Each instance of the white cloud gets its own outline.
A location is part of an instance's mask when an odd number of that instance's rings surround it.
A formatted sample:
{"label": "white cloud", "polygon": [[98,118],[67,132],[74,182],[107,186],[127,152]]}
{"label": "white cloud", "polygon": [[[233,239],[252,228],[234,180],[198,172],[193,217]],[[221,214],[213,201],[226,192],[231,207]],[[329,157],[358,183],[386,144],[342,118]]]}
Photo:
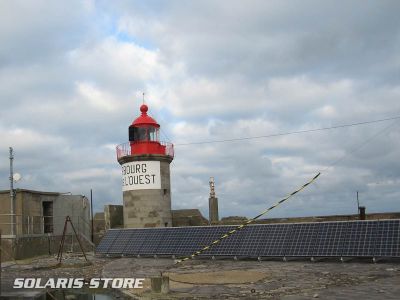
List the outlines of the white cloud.
{"label": "white cloud", "polygon": [[[300,4],[278,1],[251,1],[245,5],[240,1],[212,1],[145,3],[119,1],[107,3],[89,1],[64,4],[57,3],[14,1],[0,3],[0,82],[0,110],[1,157],[7,157],[8,146],[15,146],[17,165],[26,179],[19,185],[36,189],[86,193],[93,187],[96,197],[96,209],[100,210],[105,203],[121,203],[122,195],[114,145],[127,141],[127,128],[138,115],[142,92],[146,92],[146,101],[166,136],[176,143],[257,136],[378,119],[397,115],[400,110],[399,53],[399,3],[370,4],[305,1]],[[308,190],[270,216],[354,213],[354,190],[361,191],[369,211],[397,210],[395,199],[400,195],[395,188],[399,175],[398,151],[399,143],[398,125],[374,138],[355,153],[351,149],[367,140],[389,123],[378,123],[352,128],[262,139],[176,147],[176,157],[171,167],[173,207],[199,207],[207,216],[208,181],[210,176],[215,176],[222,215],[253,215],[343,156],[347,155],[340,163],[331,168]],[[7,162],[5,158],[0,166],[0,176],[7,178]]]}
{"label": "white cloud", "polygon": [[114,111],[121,107],[120,106],[116,99],[110,94],[101,90],[93,85],[89,83],[81,82],[83,83],[77,83],[77,91],[79,96],[83,98],[90,105],[92,109],[97,109],[109,111]]}

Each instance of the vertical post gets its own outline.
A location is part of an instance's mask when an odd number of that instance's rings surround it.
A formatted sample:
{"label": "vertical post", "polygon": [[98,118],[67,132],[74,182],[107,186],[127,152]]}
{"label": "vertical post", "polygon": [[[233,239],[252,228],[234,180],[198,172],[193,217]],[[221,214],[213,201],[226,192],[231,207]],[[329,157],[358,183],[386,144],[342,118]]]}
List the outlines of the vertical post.
{"label": "vertical post", "polygon": [[1,262],[2,250],[1,239],[2,241],[1,231],[0,229],[0,297],[1,295]]}
{"label": "vertical post", "polygon": [[358,209],[357,212],[358,210],[358,214],[360,209],[359,200],[359,193],[357,190],[357,204]]}
{"label": "vertical post", "polygon": [[13,148],[11,147],[9,147],[9,151],[10,167],[10,178],[9,176],[10,182],[10,234],[13,235],[14,235],[14,210],[14,196],[13,175],[13,158],[14,160],[13,153]]}
{"label": "vertical post", "polygon": [[91,213],[91,240],[93,244],[94,242],[94,220],[93,209],[92,192],[92,188],[90,191],[90,197]]}

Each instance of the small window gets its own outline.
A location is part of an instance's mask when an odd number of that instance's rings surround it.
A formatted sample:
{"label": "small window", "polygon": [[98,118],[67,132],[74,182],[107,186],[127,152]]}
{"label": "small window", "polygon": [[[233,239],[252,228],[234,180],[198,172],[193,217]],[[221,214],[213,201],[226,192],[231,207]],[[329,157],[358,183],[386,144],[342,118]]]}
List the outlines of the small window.
{"label": "small window", "polygon": [[42,202],[43,214],[43,232],[46,233],[53,233],[53,202],[49,201],[44,201]]}

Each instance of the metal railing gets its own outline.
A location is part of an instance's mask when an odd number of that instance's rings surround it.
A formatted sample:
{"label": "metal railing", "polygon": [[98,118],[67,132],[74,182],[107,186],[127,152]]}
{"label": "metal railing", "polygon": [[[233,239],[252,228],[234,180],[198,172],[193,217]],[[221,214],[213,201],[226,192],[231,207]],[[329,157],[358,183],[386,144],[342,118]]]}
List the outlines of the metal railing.
{"label": "metal railing", "polygon": [[165,147],[165,155],[169,156],[173,158],[174,156],[174,146],[172,143],[160,141],[161,142],[144,141],[142,142],[136,142],[131,144],[130,142],[124,143],[116,146],[117,159],[119,159],[126,156],[131,156],[134,151],[136,144],[138,147],[143,143],[158,143]]}
{"label": "metal railing", "polygon": [[[21,237],[26,236],[34,236],[51,234],[52,235],[61,235],[66,215],[60,216],[27,215],[14,215],[15,223],[10,223],[9,218],[10,214],[0,214],[0,229],[5,236],[14,235]],[[91,227],[90,223],[82,216],[77,215],[73,216],[70,216],[79,234],[86,236],[87,239],[90,239]],[[14,228],[14,231],[11,229]]]}

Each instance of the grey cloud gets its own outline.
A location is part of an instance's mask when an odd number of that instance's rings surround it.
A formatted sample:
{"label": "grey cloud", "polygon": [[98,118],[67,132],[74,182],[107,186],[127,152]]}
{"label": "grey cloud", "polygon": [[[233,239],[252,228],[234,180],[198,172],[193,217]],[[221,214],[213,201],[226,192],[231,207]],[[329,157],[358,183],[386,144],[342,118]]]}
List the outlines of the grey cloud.
{"label": "grey cloud", "polygon": [[[398,2],[365,2],[354,1],[338,4],[334,1],[303,1],[298,3],[278,1],[237,1],[145,2],[119,1],[112,3],[97,3],[92,11],[80,3],[72,3],[66,10],[60,3],[34,2],[1,3],[0,40],[4,46],[0,52],[0,100],[3,109],[0,113],[1,150],[0,171],[2,189],[7,187],[8,169],[7,148],[14,145],[16,153],[16,169],[25,176],[19,187],[89,194],[90,187],[95,191],[95,208],[100,211],[104,203],[122,203],[119,170],[113,146],[127,140],[127,127],[138,114],[139,91],[146,91],[151,114],[159,121],[167,137],[176,143],[254,136],[376,119],[396,115],[399,110],[399,37]],[[176,147],[176,157],[171,167],[173,206],[177,208],[198,207],[207,216],[208,180],[211,175],[216,178],[222,216],[233,215],[253,216],[308,180],[313,175],[364,142],[388,122],[354,128],[257,140]],[[355,213],[355,191],[359,190],[368,211],[396,210],[398,198],[398,124],[324,173],[312,187],[271,213],[270,217],[279,216]],[[29,133],[31,140],[12,134],[16,129]],[[121,39],[120,33],[130,35],[131,39]],[[139,41],[148,41],[151,47]]]}
{"label": "grey cloud", "polygon": [[168,61],[184,60],[190,73],[214,78],[234,74],[243,75],[247,80],[254,81],[275,76],[290,76],[301,74],[339,78],[354,75],[371,78],[388,73],[397,74],[398,66],[386,62],[398,60],[399,38],[398,3],[389,1],[383,2],[362,4],[358,1],[349,1],[340,5],[333,1],[304,1],[295,3],[278,1],[250,1],[245,5],[240,1],[222,1],[196,2],[183,6],[181,2],[173,2],[167,12],[156,16],[135,5],[125,5],[124,10],[129,9],[135,16],[135,20],[142,17],[152,19],[158,24],[157,19],[161,19],[163,26],[151,27],[132,31],[137,35],[152,35]]}

